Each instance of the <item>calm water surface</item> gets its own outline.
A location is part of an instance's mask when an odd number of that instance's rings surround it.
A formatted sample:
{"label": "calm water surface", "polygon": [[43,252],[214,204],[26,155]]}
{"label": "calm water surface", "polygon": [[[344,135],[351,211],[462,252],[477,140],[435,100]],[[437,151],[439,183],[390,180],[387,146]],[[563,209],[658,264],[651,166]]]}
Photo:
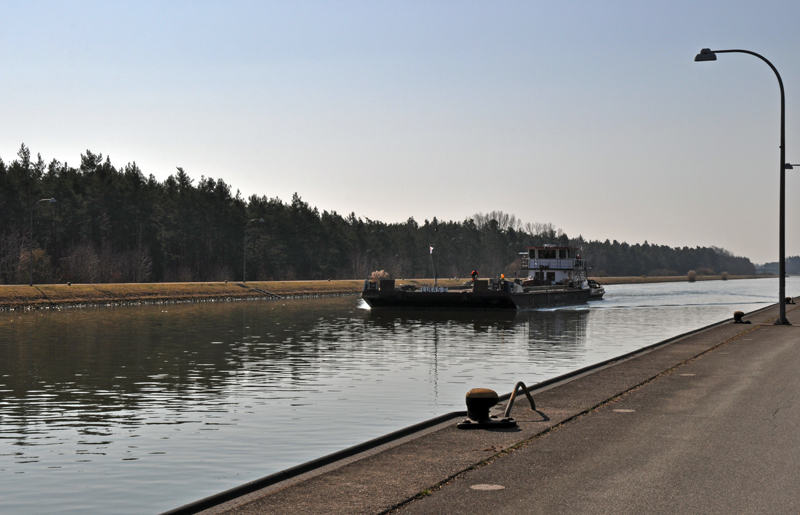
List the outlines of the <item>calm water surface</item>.
{"label": "calm water surface", "polygon": [[[474,387],[488,387],[505,394],[519,379],[531,384],[730,317],[734,310],[751,311],[776,301],[777,279],[751,280],[607,286],[606,299],[583,307],[504,314],[479,312],[426,315],[417,313],[371,313],[357,297],[279,301],[258,301],[1,313],[0,323],[0,513],[158,513],[440,414],[463,409],[464,393]],[[787,279],[787,294],[800,294],[800,279]]]}

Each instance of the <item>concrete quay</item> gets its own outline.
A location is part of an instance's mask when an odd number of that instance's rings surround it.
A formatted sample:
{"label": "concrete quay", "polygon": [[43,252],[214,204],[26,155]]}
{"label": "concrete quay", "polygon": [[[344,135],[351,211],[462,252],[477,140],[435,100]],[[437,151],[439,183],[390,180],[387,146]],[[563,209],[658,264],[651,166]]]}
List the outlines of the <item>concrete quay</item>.
{"label": "concrete quay", "polygon": [[793,326],[774,326],[777,305],[745,316],[752,324],[723,323],[533,391],[538,410],[533,412],[524,396],[517,397],[512,413],[520,428],[512,430],[457,430],[456,419],[200,512],[204,514],[303,514],[579,513],[798,513],[800,505],[800,411],[800,311],[790,304],[786,313]]}

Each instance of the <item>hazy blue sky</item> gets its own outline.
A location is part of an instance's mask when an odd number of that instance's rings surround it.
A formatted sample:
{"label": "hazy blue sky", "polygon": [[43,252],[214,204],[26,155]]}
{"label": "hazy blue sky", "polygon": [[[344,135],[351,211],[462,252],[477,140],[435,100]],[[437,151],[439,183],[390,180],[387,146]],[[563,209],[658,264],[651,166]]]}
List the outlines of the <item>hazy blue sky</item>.
{"label": "hazy blue sky", "polygon": [[[307,2],[97,1],[47,2],[0,2],[0,114],[0,158],[12,162],[22,142],[49,162],[54,158],[76,166],[86,149],[109,156],[116,167],[132,161],[161,181],[181,165],[191,177],[221,178],[243,193],[290,199],[295,191],[313,206],[388,222],[432,218],[462,220],[477,212],[503,210],[529,222],[551,222],[571,236],[684,246],[717,245],[760,262],[778,259],[779,89],[771,69],[753,56],[726,53],[713,63],[692,62],[700,48],[742,48],[764,54],[782,73],[787,97],[787,159],[800,164],[800,2],[741,1],[411,2]],[[800,253],[800,168],[787,176],[787,256]]]}

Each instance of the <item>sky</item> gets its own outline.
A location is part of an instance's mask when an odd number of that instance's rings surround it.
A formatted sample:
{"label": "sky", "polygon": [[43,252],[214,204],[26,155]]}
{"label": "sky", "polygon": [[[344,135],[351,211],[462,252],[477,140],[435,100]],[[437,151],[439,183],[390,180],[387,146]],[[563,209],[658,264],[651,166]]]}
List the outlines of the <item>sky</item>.
{"label": "sky", "polygon": [[[693,62],[701,48],[750,50],[766,56],[780,72],[785,86],[787,162],[800,164],[800,5],[797,1],[591,1],[405,2],[89,1],[52,2],[3,0],[0,4],[0,158],[11,163],[23,143],[47,162],[56,159],[76,167],[87,150],[107,156],[117,168],[132,162],[162,182],[180,166],[193,178],[220,178],[247,197],[257,195],[289,201],[295,192],[316,208],[392,223],[413,219],[463,220],[479,212],[504,211],[526,222],[552,223],[572,237],[678,246],[719,246],[760,263],[778,260],[780,93],[775,75],[764,62],[748,54],[719,54],[717,62]],[[800,255],[800,166],[786,176],[786,255]]]}

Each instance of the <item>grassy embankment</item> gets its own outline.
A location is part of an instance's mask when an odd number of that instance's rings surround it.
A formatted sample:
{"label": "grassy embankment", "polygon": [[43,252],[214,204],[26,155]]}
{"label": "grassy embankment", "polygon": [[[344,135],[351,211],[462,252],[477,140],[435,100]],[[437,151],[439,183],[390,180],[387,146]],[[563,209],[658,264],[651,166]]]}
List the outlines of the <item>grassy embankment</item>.
{"label": "grassy embankment", "polygon": [[[0,285],[0,309],[41,308],[63,306],[129,304],[182,301],[223,300],[251,298],[269,298],[275,295],[282,297],[298,297],[359,294],[363,286],[363,280],[336,280],[332,281],[263,281],[249,282],[245,285],[236,282],[174,283],[80,284],[69,285],[63,284],[39,285]],[[621,284],[686,281],[687,277],[605,277],[596,279],[602,284]],[[433,279],[415,279],[411,280],[398,280],[397,284],[433,285]],[[463,284],[464,279],[439,279],[438,285],[451,287]],[[719,280],[721,276],[700,276],[696,281]],[[752,278],[757,276],[732,276],[728,279]]]}

